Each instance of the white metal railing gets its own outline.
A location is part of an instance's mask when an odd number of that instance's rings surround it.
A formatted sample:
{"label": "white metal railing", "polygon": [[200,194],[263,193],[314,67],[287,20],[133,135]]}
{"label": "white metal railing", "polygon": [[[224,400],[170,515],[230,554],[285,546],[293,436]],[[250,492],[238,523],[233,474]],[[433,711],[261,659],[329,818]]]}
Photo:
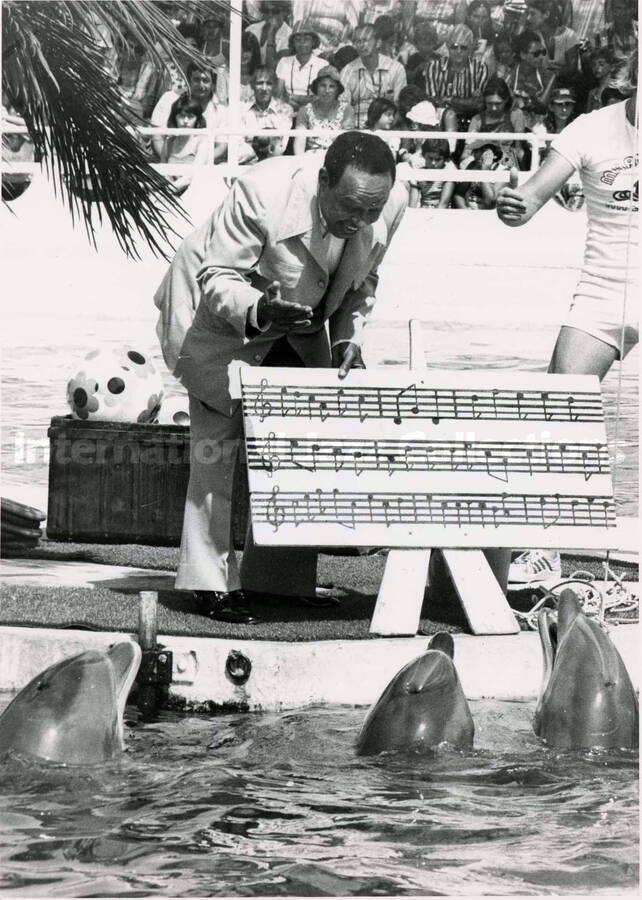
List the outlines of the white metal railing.
{"label": "white metal railing", "polygon": [[[238,162],[239,150],[246,138],[256,136],[272,138],[281,137],[337,137],[338,131],[328,129],[255,129],[231,126],[214,130],[206,129],[141,126],[135,130],[142,136],[195,136],[208,138],[208,160],[201,164],[183,164],[151,163],[155,169],[165,175],[184,175],[197,169],[208,168],[215,164],[222,175],[235,176],[246,170],[247,166]],[[533,173],[539,165],[539,151],[543,144],[550,142],[555,135],[538,136],[530,132],[481,132],[411,131],[396,130],[371,132],[385,138],[410,139],[420,143],[427,139],[465,140],[467,144],[484,140],[491,142],[504,141],[528,143],[531,148],[531,165],[528,172],[520,172],[521,179]],[[438,180],[475,183],[485,182],[502,183],[508,181],[508,172],[504,170],[448,169],[446,177],[443,169],[414,168],[410,165],[399,164],[397,168],[399,180],[416,182]],[[8,173],[30,174],[41,170],[42,164],[33,162],[11,162],[2,160],[2,170]],[[227,144],[227,162],[213,162],[214,147],[217,142]],[[25,126],[9,125],[2,128],[3,134],[29,134]]]}

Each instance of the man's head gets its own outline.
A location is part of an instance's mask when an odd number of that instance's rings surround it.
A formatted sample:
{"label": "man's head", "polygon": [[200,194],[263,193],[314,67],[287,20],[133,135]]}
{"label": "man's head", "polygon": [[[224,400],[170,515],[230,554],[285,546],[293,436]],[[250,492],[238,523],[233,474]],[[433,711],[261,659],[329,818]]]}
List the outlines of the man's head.
{"label": "man's head", "polygon": [[259,66],[254,72],[251,79],[251,83],[253,90],[256,104],[261,109],[266,109],[270,102],[276,81],[276,76],[273,70],[265,66]]}
{"label": "man's head", "polygon": [[374,134],[350,131],[340,134],[327,150],[323,166],[319,171],[318,194],[319,206],[330,232],[337,237],[348,239],[361,229],[375,222],[379,217],[387,201],[395,180],[395,161],[388,145]]}
{"label": "man's head", "polygon": [[186,75],[189,87],[189,92],[193,99],[197,100],[203,104],[207,104],[216,90],[216,73],[194,63],[190,63],[187,68]]}
{"label": "man's head", "polygon": [[452,30],[448,39],[448,53],[450,61],[456,65],[467,61],[473,48],[474,42],[474,36],[470,28],[464,25],[456,25]]}
{"label": "man's head", "polygon": [[372,24],[366,24],[358,27],[354,30],[353,39],[353,43],[361,58],[366,60],[374,55],[377,51],[377,38]]}
{"label": "man's head", "polygon": [[439,39],[437,31],[433,24],[430,20],[417,18],[414,27],[414,43],[418,52],[425,60],[429,60],[439,44]]}

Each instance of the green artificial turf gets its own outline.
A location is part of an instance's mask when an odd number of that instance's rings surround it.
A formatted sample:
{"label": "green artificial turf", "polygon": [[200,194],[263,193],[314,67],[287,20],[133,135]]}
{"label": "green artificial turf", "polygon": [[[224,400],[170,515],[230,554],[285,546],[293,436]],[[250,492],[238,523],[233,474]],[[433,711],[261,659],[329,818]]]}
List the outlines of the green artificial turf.
{"label": "green artificial turf", "polygon": [[[332,594],[341,600],[339,605],[321,609],[302,605],[285,598],[278,602],[246,604],[261,621],[251,625],[234,625],[210,620],[199,614],[195,599],[190,592],[161,590],[158,595],[158,631],[164,634],[293,641],[369,638],[369,626],[385,565],[385,550],[367,555],[319,554],[318,585],[332,586]],[[31,586],[17,584],[5,586],[0,604],[0,624],[54,627],[80,626],[108,631],[136,631],[138,622],[138,591],[132,587],[129,592],[103,585],[95,588]],[[104,545],[70,544],[43,541],[36,549],[20,552],[20,559],[68,560],[152,569],[175,570],[178,560],[178,549],[128,545]],[[420,629],[429,634],[439,630],[468,631],[466,621],[458,600],[430,597],[426,593]],[[563,573],[566,577],[578,569],[589,571],[595,578],[602,578],[603,564],[596,560],[563,557]],[[510,594],[509,599],[515,610],[528,611],[538,596],[530,589]],[[618,575],[637,580],[638,566],[621,564],[611,567]]]}

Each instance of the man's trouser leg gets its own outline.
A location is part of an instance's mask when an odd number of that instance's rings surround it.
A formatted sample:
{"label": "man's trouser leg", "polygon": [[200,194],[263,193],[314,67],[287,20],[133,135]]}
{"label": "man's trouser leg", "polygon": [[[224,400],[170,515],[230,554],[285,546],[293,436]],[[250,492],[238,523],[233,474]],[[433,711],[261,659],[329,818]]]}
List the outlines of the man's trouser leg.
{"label": "man's trouser leg", "polygon": [[181,590],[231,591],[241,587],[231,535],[231,512],[233,477],[239,442],[242,432],[242,420],[240,410],[230,417],[206,407],[197,399],[190,395],[190,475],[186,499],[179,563],[175,587]]}

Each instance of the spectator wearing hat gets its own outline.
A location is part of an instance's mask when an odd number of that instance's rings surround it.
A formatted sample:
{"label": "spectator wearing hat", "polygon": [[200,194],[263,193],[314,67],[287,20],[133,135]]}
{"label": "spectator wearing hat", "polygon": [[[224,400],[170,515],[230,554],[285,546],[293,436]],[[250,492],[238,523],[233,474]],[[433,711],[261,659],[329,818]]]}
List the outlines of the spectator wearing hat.
{"label": "spectator wearing hat", "polygon": [[455,131],[466,129],[473,115],[482,109],[482,96],[489,76],[487,66],[481,61],[471,56],[475,43],[472,31],[466,25],[457,25],[452,29],[448,42],[448,57],[435,61],[428,66],[425,79],[425,88],[428,98],[435,106],[440,114],[444,130]]}
{"label": "spectator wearing hat", "polygon": [[319,36],[303,23],[296,23],[290,36],[289,43],[291,54],[280,59],[277,65],[276,71],[277,77],[283,82],[288,100],[295,112],[304,104],[311,100],[311,85],[321,69],[328,65],[325,59],[313,54],[314,50],[318,49],[320,42]]}
{"label": "spectator wearing hat", "polygon": [[264,0],[265,19],[247,27],[246,31],[255,36],[259,42],[262,64],[275,68],[278,58],[288,53],[289,40],[292,30],[286,20],[290,12],[290,4],[285,0]]}
{"label": "spectator wearing hat", "polygon": [[[299,108],[296,118],[296,128],[305,129],[326,129],[330,132],[352,129],[354,122],[353,110],[344,95],[344,90],[338,70],[330,65],[325,65],[319,72],[309,87],[314,98]],[[294,153],[299,154],[312,150],[326,150],[337,135],[330,133],[328,135],[315,137],[297,136],[294,140]]]}
{"label": "spectator wearing hat", "polygon": [[357,128],[365,127],[369,105],[375,97],[383,97],[396,102],[401,90],[406,84],[406,74],[403,65],[378,51],[375,31],[372,25],[366,24],[355,29],[353,41],[359,57],[346,65],[341,72],[341,79],[355,114]]}
{"label": "spectator wearing hat", "polygon": [[[274,96],[274,91],[277,81],[274,71],[265,66],[258,66],[252,77],[253,98],[242,105],[241,120],[243,128],[286,130],[292,129],[292,110],[290,105]],[[239,150],[239,161],[243,163],[256,161],[255,149],[252,144],[252,137],[248,136]],[[270,156],[283,155],[288,141],[288,135],[270,138]]]}
{"label": "spectator wearing hat", "polygon": [[548,113],[545,123],[548,133],[559,134],[576,116],[576,93],[574,87],[570,84],[562,83],[558,80],[552,89],[547,105]]}
{"label": "spectator wearing hat", "polygon": [[[410,109],[406,114],[401,127],[405,130],[424,132],[438,131],[440,127],[440,120],[437,111],[432,103],[427,100],[422,100]],[[399,162],[406,163],[415,168],[424,168],[425,162],[421,150],[424,135],[419,135],[417,139],[411,138],[402,139],[398,155]]]}

